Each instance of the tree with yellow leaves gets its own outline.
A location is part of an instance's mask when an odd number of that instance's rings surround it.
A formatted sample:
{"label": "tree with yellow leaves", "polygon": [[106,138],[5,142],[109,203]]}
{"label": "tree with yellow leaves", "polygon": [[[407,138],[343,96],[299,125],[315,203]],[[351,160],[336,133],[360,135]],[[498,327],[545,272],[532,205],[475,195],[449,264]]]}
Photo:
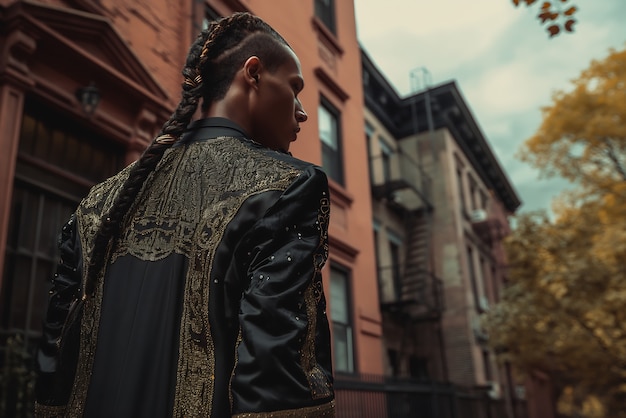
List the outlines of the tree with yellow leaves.
{"label": "tree with yellow leaves", "polygon": [[574,89],[569,92],[557,92],[553,97],[553,105],[543,109],[544,117],[543,122],[537,133],[526,142],[522,157],[527,161],[550,174],[559,174],[570,180],[593,186],[598,185],[603,187],[626,181],[626,51],[612,51],[607,58],[601,61],[593,61],[588,69],[584,71],[578,79],[573,81]]}
{"label": "tree with yellow leaves", "polygon": [[511,362],[524,371],[540,370],[550,375],[561,397],[560,408],[564,415],[586,417],[626,417],[626,265],[626,51],[612,51],[603,61],[594,61],[573,84],[572,91],[555,93],[552,105],[543,109],[543,121],[536,134],[527,140],[521,151],[521,158],[538,168],[546,175],[559,175],[578,185],[579,189],[564,196],[556,202],[552,221],[546,214],[521,215],[507,243],[510,282],[501,301],[485,316],[485,326],[490,336],[490,342],[501,358]]}

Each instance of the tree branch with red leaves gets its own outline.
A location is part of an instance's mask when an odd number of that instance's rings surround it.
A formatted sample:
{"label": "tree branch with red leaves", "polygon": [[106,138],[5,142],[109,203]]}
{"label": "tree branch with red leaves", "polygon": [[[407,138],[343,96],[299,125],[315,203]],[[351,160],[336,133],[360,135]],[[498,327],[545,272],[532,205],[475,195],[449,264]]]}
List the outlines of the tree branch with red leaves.
{"label": "tree branch with red leaves", "polygon": [[[543,1],[540,7],[537,17],[542,25],[544,25],[550,37],[556,36],[560,33],[565,32],[570,33],[574,32],[574,26],[577,21],[574,16],[578,10],[576,6],[571,4],[570,0],[552,0],[550,1]],[[525,4],[529,7],[537,3],[537,0],[512,0],[515,6],[519,6],[521,4]]]}

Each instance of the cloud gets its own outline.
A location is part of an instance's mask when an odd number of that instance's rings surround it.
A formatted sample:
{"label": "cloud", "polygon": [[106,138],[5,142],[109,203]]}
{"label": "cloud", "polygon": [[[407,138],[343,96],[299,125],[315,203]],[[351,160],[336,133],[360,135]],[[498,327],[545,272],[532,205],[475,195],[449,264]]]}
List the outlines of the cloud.
{"label": "cloud", "polygon": [[[506,2],[489,0],[473,1],[470,8],[466,3],[452,0],[441,0],[429,3],[427,7],[419,7],[419,3],[402,0],[388,0],[384,2],[369,0],[358,0],[355,2],[357,17],[357,27],[359,38],[367,51],[373,55],[377,64],[402,95],[412,92],[408,75],[413,68],[426,67],[436,78],[435,82],[446,81],[439,76],[450,66],[451,61],[462,62],[469,61],[487,51],[497,40],[496,34],[504,30],[520,16],[513,13],[504,13],[511,8]],[[387,20],[380,17],[388,15],[390,10],[400,10]]]}
{"label": "cloud", "polygon": [[564,191],[573,189],[572,185],[564,179],[553,179],[530,182],[519,182],[517,186],[519,193],[523,196],[522,200],[523,202],[521,207],[519,213],[541,210],[551,211],[553,201],[557,196],[561,195]]}
{"label": "cloud", "polygon": [[626,47],[625,1],[575,0],[579,10],[574,34],[566,34],[550,39],[535,17],[536,8],[515,7],[507,0],[478,0],[470,2],[455,0],[439,0],[435,2],[408,0],[355,0],[359,41],[379,68],[401,95],[412,93],[409,74],[414,68],[425,67],[431,75],[433,84],[456,80],[468,104],[501,163],[525,203],[524,208],[549,208],[550,199],[568,183],[563,179],[538,180],[538,171],[514,157],[523,142],[535,132],[541,122],[541,108],[550,104],[553,91],[571,89],[571,81],[587,68],[591,60],[605,58],[610,48]]}
{"label": "cloud", "polygon": [[439,0],[435,2],[417,2],[413,0],[387,0],[383,2],[376,0],[355,0],[358,34],[361,39],[372,38],[385,34],[390,27],[401,27],[408,28],[413,34],[430,36],[434,34],[443,34],[452,31],[463,31],[470,30],[475,31],[477,27],[489,26],[494,28],[505,26],[518,17],[515,13],[510,13],[510,6],[505,2],[495,2],[491,0],[475,0],[470,3],[456,0]]}

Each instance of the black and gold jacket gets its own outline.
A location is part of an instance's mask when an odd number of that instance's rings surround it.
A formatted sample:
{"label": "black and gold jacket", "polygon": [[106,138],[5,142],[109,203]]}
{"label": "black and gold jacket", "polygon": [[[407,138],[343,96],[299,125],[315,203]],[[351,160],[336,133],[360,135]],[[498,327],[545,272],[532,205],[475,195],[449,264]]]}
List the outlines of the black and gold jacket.
{"label": "black and gold jacket", "polygon": [[128,169],[93,188],[64,228],[60,242],[61,258],[52,289],[42,345],[38,355],[37,416],[82,417],[334,417],[330,340],[321,275],[328,253],[329,196],[326,177],[319,167],[250,142],[237,126],[226,120],[212,118],[195,122],[179,144],[167,151],[133,206],[124,231],[111,250],[107,267],[99,278],[94,296],[86,299],[76,332],[60,337],[71,303],[82,291],[94,233],[128,174]]}

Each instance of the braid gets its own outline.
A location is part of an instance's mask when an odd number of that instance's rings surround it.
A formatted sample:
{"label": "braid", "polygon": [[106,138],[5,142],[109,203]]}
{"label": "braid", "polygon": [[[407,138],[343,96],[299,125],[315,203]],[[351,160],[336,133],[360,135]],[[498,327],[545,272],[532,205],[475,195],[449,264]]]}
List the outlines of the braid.
{"label": "braid", "polygon": [[206,110],[211,103],[224,97],[234,78],[237,69],[241,68],[246,59],[252,55],[257,55],[263,62],[267,69],[271,71],[284,62],[287,56],[284,46],[291,48],[284,38],[264,21],[257,17],[247,13],[237,13],[219,21],[204,45],[201,52],[199,72],[207,85],[203,92],[203,110]]}
{"label": "braid", "polygon": [[87,268],[87,277],[85,287],[85,295],[90,296],[94,293],[97,276],[104,266],[110,243],[119,235],[125,217],[148,176],[154,169],[165,152],[183,132],[196,110],[201,96],[201,86],[195,83],[196,79],[195,74],[199,65],[200,53],[210,31],[203,31],[191,46],[185,66],[182,71],[185,81],[182,85],[182,99],[170,118],[162,127],[160,132],[132,167],[128,178],[122,186],[111,208],[101,221],[100,225],[95,235],[90,262]]}
{"label": "braid", "polygon": [[91,257],[87,270],[85,289],[86,298],[93,295],[98,277],[105,265],[107,255],[122,231],[128,214],[136,198],[145,187],[146,180],[155,169],[164,154],[182,135],[197,109],[200,98],[203,98],[203,108],[215,100],[224,96],[234,77],[250,48],[242,48],[241,44],[254,33],[269,35],[273,41],[270,46],[256,45],[268,58],[268,65],[277,60],[279,54],[278,49],[273,46],[277,43],[288,46],[287,42],[275,31],[261,19],[247,13],[238,13],[214,22],[198,36],[190,48],[182,74],[184,78],[181,101],[169,119],[162,127],[159,133],[130,170],[129,176],[122,186],[110,210],[105,214],[95,235]]}

